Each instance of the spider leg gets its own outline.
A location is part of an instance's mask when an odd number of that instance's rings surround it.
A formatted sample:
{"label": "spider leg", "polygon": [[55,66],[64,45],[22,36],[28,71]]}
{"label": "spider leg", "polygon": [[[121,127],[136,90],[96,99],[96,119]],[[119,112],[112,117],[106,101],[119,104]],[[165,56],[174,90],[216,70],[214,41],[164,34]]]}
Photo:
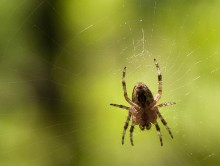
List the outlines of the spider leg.
{"label": "spider leg", "polygon": [[157,69],[158,79],[158,93],[154,100],[150,105],[150,108],[152,108],[158,101],[161,97],[162,93],[162,77],[160,69],[158,64],[155,58],[154,61]]}
{"label": "spider leg", "polygon": [[130,128],[130,141],[132,146],[134,146],[133,141],[133,134],[134,128],[134,124],[132,124]]}
{"label": "spider leg", "polygon": [[155,107],[159,107],[170,106],[176,104],[175,102],[164,102],[166,103],[162,103],[160,104],[155,106]]}
{"label": "spider leg", "polygon": [[162,94],[162,77],[160,69],[158,64],[155,58],[154,61],[157,69],[158,77],[158,95],[157,96],[158,100],[159,100]]}
{"label": "spider leg", "polygon": [[155,122],[155,125],[157,132],[158,135],[160,140],[161,146],[163,146],[162,135],[160,131],[160,128],[157,122]]}
{"label": "spider leg", "polygon": [[157,112],[157,114],[164,126],[165,126],[171,137],[172,139],[173,137],[172,132],[171,131],[167,124],[167,123],[160,113],[158,109]]}
{"label": "spider leg", "polygon": [[129,123],[131,116],[130,112],[127,117],[127,119],[124,125],[124,128],[122,136],[122,144],[124,144],[124,140],[127,128],[128,128]]}
{"label": "spider leg", "polygon": [[113,106],[124,109],[129,110],[130,107],[125,106],[123,105],[115,104],[111,104],[109,105]]}
{"label": "spider leg", "polygon": [[125,79],[126,71],[126,67],[124,67],[122,79],[122,83],[124,94],[124,96],[127,102],[133,106],[136,108],[134,109],[141,110],[141,107],[140,107],[136,104],[133,102],[132,101],[128,96],[127,92]]}

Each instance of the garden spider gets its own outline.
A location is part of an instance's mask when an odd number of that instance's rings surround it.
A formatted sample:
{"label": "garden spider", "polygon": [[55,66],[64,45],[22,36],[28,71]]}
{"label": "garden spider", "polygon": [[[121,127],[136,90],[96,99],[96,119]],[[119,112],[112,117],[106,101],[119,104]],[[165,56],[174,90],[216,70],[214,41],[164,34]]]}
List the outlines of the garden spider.
{"label": "garden spider", "polygon": [[170,102],[162,103],[158,105],[156,105],[160,98],[161,98],[162,92],[162,77],[160,69],[156,59],[154,59],[155,64],[157,69],[158,77],[158,93],[156,97],[154,99],[152,93],[148,87],[142,82],[138,82],[134,87],[132,95],[132,100],[128,97],[126,87],[125,77],[126,71],[126,67],[124,67],[122,79],[122,83],[124,94],[124,96],[126,100],[131,106],[132,107],[123,106],[125,105],[114,104],[110,104],[110,105],[124,109],[128,110],[128,114],[127,119],[125,123],[123,132],[122,137],[122,144],[124,144],[124,140],[125,134],[129,124],[130,119],[132,118],[132,123],[130,129],[130,141],[132,146],[134,145],[133,142],[133,133],[134,127],[135,125],[139,125],[140,129],[143,130],[146,128],[148,131],[151,127],[151,123],[155,125],[160,141],[162,147],[163,144],[162,137],[160,130],[160,128],[157,122],[157,117],[159,117],[163,124],[166,128],[172,138],[174,137],[173,136],[170,129],[167,125],[167,123],[164,119],[160,113],[158,108],[161,107],[168,106],[176,104],[175,102]]}

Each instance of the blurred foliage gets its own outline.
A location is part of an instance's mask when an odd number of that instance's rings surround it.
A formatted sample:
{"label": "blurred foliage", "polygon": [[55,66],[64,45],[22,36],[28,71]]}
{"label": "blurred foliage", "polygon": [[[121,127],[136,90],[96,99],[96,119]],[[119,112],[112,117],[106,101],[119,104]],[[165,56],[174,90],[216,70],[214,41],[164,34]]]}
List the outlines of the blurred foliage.
{"label": "blurred foliage", "polygon": [[[1,133],[0,142],[0,165],[8,166],[15,165],[47,166],[64,165],[182,165],[218,165],[220,151],[218,147],[220,136],[218,132],[220,123],[218,119],[220,106],[218,101],[220,61],[219,54],[220,45],[219,1],[187,1],[127,0],[90,1],[86,0],[78,1],[60,1],[56,0],[36,1],[1,0],[0,4],[1,34],[0,45],[1,54],[0,61],[0,102],[1,106],[0,115],[0,129]],[[127,133],[124,146],[121,145],[121,135],[127,114],[125,111],[109,106],[110,102],[127,105],[124,99],[121,84],[122,68],[127,65],[127,73],[126,78],[128,92],[131,96],[133,86],[136,82],[145,81],[155,95],[157,91],[157,74],[152,58],[157,58],[163,74],[163,96],[161,101],[176,101],[177,105],[161,109],[162,113],[170,126],[174,135],[174,140],[170,139],[165,127],[159,122],[163,136],[164,146],[161,148],[155,129],[143,132],[136,126],[134,136],[134,148],[130,144]]]}

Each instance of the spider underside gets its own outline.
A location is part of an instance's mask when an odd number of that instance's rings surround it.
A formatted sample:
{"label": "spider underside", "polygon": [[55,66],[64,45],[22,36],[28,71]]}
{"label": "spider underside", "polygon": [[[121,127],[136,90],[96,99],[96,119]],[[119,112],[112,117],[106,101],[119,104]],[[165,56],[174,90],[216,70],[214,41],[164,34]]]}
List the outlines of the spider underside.
{"label": "spider underside", "polygon": [[155,58],[154,60],[157,69],[158,77],[158,93],[155,98],[154,98],[152,93],[148,87],[143,82],[139,82],[134,86],[132,96],[132,100],[128,97],[127,92],[125,79],[126,71],[126,67],[124,67],[122,79],[122,87],[123,85],[124,96],[126,100],[131,106],[129,107],[123,105],[115,104],[110,104],[110,105],[124,109],[128,110],[128,114],[127,119],[125,123],[123,132],[122,137],[122,144],[124,144],[124,140],[126,131],[129,125],[130,118],[131,120],[132,118],[132,123],[130,129],[130,141],[132,146],[134,145],[133,142],[133,136],[134,126],[138,124],[141,130],[145,129],[149,130],[153,124],[155,127],[160,140],[161,146],[163,145],[162,136],[160,130],[160,128],[157,122],[157,117],[159,117],[161,121],[166,128],[172,138],[174,137],[173,136],[170,129],[167,124],[167,123],[159,111],[159,107],[169,106],[177,103],[173,102],[167,102],[156,105],[160,98],[161,98],[162,92],[162,77],[159,66]]}

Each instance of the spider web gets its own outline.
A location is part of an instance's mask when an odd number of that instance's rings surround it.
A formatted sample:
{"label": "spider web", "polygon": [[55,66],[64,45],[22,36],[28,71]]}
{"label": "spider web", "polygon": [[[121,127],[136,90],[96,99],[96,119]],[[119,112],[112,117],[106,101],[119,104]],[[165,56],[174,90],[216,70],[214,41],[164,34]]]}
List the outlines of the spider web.
{"label": "spider web", "polygon": [[[219,65],[219,34],[220,27],[215,18],[220,14],[217,7],[219,2],[208,4],[204,1],[198,2],[182,2],[139,1],[96,1],[64,2],[43,0],[39,1],[28,1],[24,0],[11,2],[5,1],[0,2],[2,26],[0,30],[1,36],[1,92],[1,112],[0,116],[1,142],[1,165],[46,165],[135,165],[215,165],[219,164],[218,131],[218,111],[220,107],[217,101],[218,97]],[[172,141],[164,126],[158,120],[163,137],[164,146],[160,147],[159,139],[154,127],[149,131],[141,132],[137,125],[134,132],[134,147],[130,146],[128,130],[125,139],[125,145],[121,146],[121,136],[127,113],[123,110],[108,106],[111,102],[129,106],[124,99],[121,85],[122,69],[127,66],[126,80],[128,93],[131,96],[133,86],[140,81],[145,82],[155,96],[157,92],[157,74],[153,58],[158,61],[163,77],[163,94],[160,103],[168,101],[175,101],[177,105],[159,109],[175,136]]]}

